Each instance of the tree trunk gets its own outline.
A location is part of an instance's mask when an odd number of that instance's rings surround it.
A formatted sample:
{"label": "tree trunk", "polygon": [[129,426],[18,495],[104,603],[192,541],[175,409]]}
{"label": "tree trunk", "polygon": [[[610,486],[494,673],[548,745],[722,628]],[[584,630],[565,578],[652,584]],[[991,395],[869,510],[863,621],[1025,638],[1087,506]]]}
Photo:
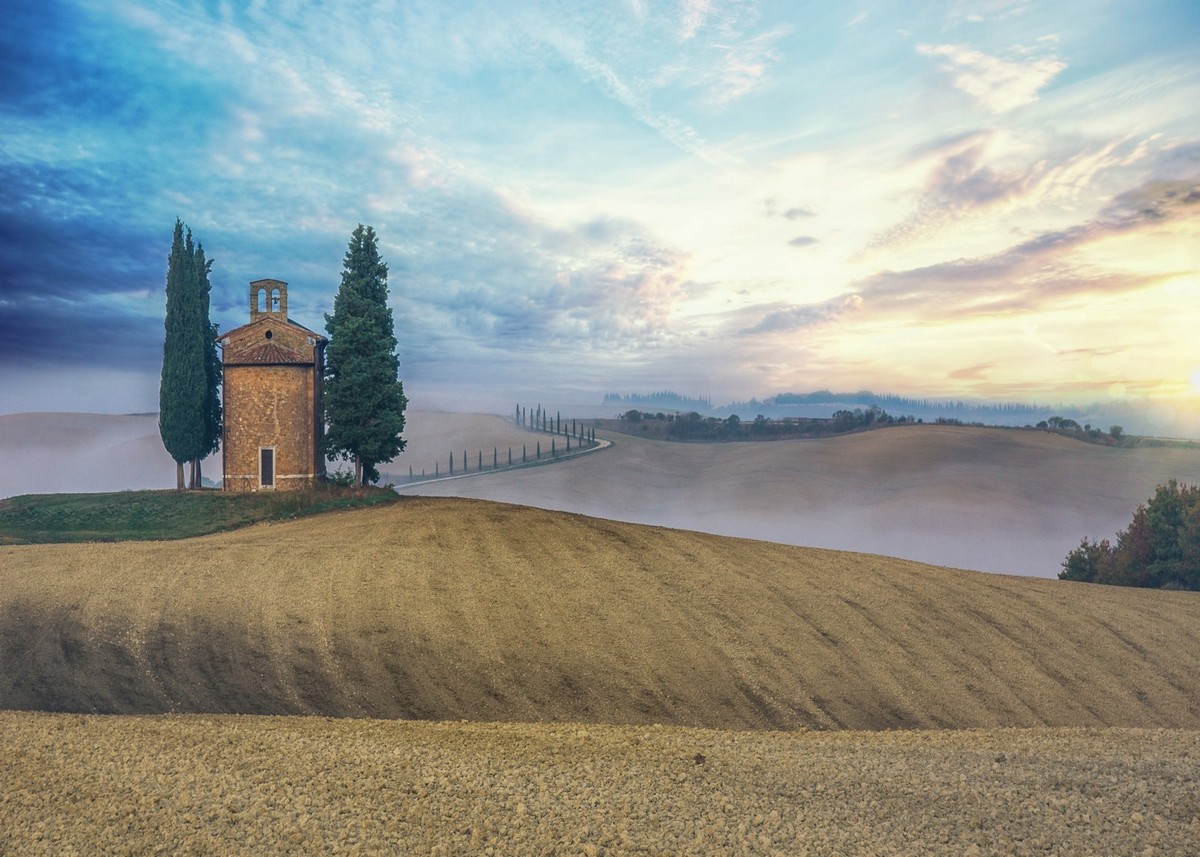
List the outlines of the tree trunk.
{"label": "tree trunk", "polygon": [[361,460],[357,455],[354,457],[355,473],[355,485],[359,487],[363,486],[363,469]]}
{"label": "tree trunk", "polygon": [[176,462],[177,478],[177,483],[176,490],[183,491],[185,488],[184,467],[182,462]]}
{"label": "tree trunk", "polygon": [[202,463],[201,459],[197,459],[195,463],[195,476],[196,488],[203,488],[202,471]]}

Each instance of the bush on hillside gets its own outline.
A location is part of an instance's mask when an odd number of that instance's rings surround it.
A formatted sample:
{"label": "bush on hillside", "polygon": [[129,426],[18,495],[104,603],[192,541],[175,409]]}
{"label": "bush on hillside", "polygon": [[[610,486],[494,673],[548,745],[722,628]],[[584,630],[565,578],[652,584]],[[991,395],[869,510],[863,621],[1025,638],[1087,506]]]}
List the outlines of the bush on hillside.
{"label": "bush on hillside", "polygon": [[1114,544],[1105,539],[1098,542],[1084,538],[1079,546],[1067,556],[1058,575],[1060,579],[1140,587],[1200,590],[1200,487],[1183,485],[1171,479],[1167,484],[1158,486],[1153,497],[1145,504],[1139,504],[1127,529],[1119,533]]}

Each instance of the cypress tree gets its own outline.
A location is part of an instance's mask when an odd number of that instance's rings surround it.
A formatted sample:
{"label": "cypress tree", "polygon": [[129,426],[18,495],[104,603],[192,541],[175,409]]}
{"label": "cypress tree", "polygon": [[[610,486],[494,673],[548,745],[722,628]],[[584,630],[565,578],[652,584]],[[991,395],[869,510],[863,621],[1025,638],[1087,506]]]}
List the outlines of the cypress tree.
{"label": "cypress tree", "polygon": [[208,455],[217,452],[221,443],[223,412],[219,389],[222,382],[222,365],[217,346],[219,327],[210,321],[210,302],[211,284],[209,278],[213,261],[206,260],[202,245],[197,245],[195,257],[195,267],[200,305],[199,321],[205,334],[205,377],[206,385],[205,402],[203,407],[204,433],[199,454],[194,461],[194,479],[192,487],[202,488],[201,460]]}
{"label": "cypress tree", "polygon": [[190,231],[177,219],[167,266],[165,332],[160,389],[159,429],[164,446],[176,463],[177,489],[184,489],[184,463],[201,457],[205,447],[207,382],[208,372],[205,349],[211,330],[207,317],[207,300],[201,300],[196,251]]}
{"label": "cypress tree", "polygon": [[374,229],[359,224],[353,233],[344,260],[341,284],[334,301],[334,313],[324,317],[330,339],[326,354],[325,390],[326,452],[332,457],[354,461],[356,484],[363,485],[379,481],[377,464],[393,460],[404,448],[403,432],[407,401],[399,378],[392,310],[387,304],[387,265],[380,259]]}

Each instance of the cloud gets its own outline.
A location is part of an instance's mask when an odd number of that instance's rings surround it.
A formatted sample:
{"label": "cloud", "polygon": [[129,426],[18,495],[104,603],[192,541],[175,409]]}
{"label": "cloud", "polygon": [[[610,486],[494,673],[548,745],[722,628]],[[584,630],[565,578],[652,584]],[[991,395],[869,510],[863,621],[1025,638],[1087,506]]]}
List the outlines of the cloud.
{"label": "cloud", "polygon": [[923,324],[958,323],[966,319],[1031,313],[1081,295],[1096,296],[1123,294],[1159,284],[1178,275],[1173,272],[1149,274],[1115,268],[1104,268],[1082,262],[1074,255],[1106,239],[1146,230],[1155,230],[1168,222],[1200,221],[1200,183],[1194,181],[1155,182],[1118,196],[1098,218],[1072,227],[1042,233],[1000,253],[972,259],[955,260],[903,271],[885,271],[859,281],[845,294],[818,303],[770,308],[757,322],[741,330],[745,334],[770,334],[810,327],[837,319],[850,310],[860,311],[874,319],[903,316]]}
{"label": "cloud", "polygon": [[697,32],[704,24],[709,14],[711,5],[710,0],[681,0],[680,41],[687,41],[693,38]]}
{"label": "cloud", "polygon": [[812,236],[802,236],[804,235],[793,238],[787,243],[794,247],[806,247],[811,246],[819,242],[819,239]]}
{"label": "cloud", "polygon": [[[682,0],[679,21],[671,23],[678,32],[679,50],[657,50],[641,57],[644,67],[638,76],[671,96],[673,88],[702,92],[705,97],[704,109],[721,108],[763,88],[769,81],[769,73],[785,59],[778,47],[779,42],[792,31],[790,25],[778,24],[764,28],[759,25],[760,15],[756,4],[721,0]],[[620,53],[620,49],[610,45],[606,56]]]}
{"label": "cloud", "polygon": [[1158,283],[1175,275],[1171,273],[1149,275],[1078,265],[1070,255],[1108,238],[1154,227],[1165,220],[1192,220],[1200,218],[1200,185],[1195,182],[1158,182],[1119,196],[1098,218],[1066,229],[1046,232],[998,254],[977,259],[953,261],[899,273],[885,272],[855,285],[872,308],[920,310],[926,319],[960,319],[969,315],[988,315],[1027,312],[1076,294],[1112,294],[1132,291]]}
{"label": "cloud", "polygon": [[460,178],[446,180],[410,197],[410,211],[379,234],[399,255],[384,255],[392,266],[398,332],[409,360],[462,359],[472,354],[531,355],[547,359],[552,354],[615,359],[623,352],[653,349],[678,338],[672,322],[687,279],[687,258],[631,220],[600,216],[572,225],[550,224],[488,187]]}
{"label": "cloud", "polygon": [[778,27],[749,37],[737,37],[723,42],[717,47],[722,53],[712,87],[715,103],[722,105],[735,101],[759,89],[766,82],[768,70],[781,60],[776,45],[789,31],[788,27]]}
{"label": "cloud", "polygon": [[926,180],[925,196],[938,206],[955,211],[989,205],[995,202],[1006,200],[1023,192],[1030,182],[1029,174],[1018,170],[1001,172],[987,161],[988,147],[993,135],[977,132],[960,139],[943,150]]}
{"label": "cloud", "polygon": [[959,22],[980,23],[1014,17],[1025,13],[1030,5],[1029,0],[954,0],[948,11],[948,19],[952,24]]}
{"label": "cloud", "polygon": [[992,363],[981,363],[972,366],[964,367],[950,371],[947,375],[948,378],[956,380],[985,380],[988,372],[996,365]]}
{"label": "cloud", "polygon": [[0,296],[0,364],[8,367],[67,366],[119,368],[152,367],[156,372],[161,360],[163,335],[162,302],[158,297],[123,300],[84,295],[76,298],[25,296],[18,300]]}
{"label": "cloud", "polygon": [[915,161],[924,172],[924,179],[914,211],[901,222],[883,230],[871,239],[870,246],[874,249],[889,247],[918,239],[947,223],[1020,196],[1045,173],[1045,164],[1030,169],[1010,168],[1002,169],[994,164],[994,149],[998,149],[995,132],[974,131],[922,147],[915,153]]}
{"label": "cloud", "polygon": [[1108,172],[1138,164],[1149,156],[1151,139],[1118,138],[1101,145],[1039,153],[1035,161],[1025,154],[1028,144],[1003,131],[970,131],[920,146],[912,154],[909,169],[923,176],[914,211],[900,222],[884,229],[871,238],[869,246],[876,250],[918,241],[936,234],[944,225],[963,221],[998,208],[1056,203],[1071,206]]}
{"label": "cloud", "polygon": [[774,334],[785,332],[792,332],[821,325],[832,321],[847,313],[856,311],[862,307],[863,303],[861,296],[853,293],[816,304],[800,305],[777,308],[766,313],[757,324],[739,332],[743,335]]}
{"label": "cloud", "polygon": [[738,159],[723,151],[708,144],[695,129],[679,119],[654,109],[649,100],[623,79],[614,68],[592,55],[578,39],[561,32],[546,34],[544,38],[590,82],[595,83],[607,96],[624,106],[640,122],[653,130],[667,142],[713,166],[721,166],[737,163]]}
{"label": "cloud", "polygon": [[779,199],[772,197],[768,197],[762,200],[762,211],[765,216],[770,217],[781,217],[790,221],[810,218],[816,216],[816,213],[807,208],[792,206],[781,212],[779,209]]}
{"label": "cloud", "polygon": [[921,44],[917,48],[918,52],[926,56],[946,58],[942,70],[953,76],[954,87],[973,97],[981,107],[995,114],[1002,114],[1037,100],[1039,92],[1066,67],[1066,63],[1054,56],[1032,57],[1021,60],[1007,60],[985,54],[961,45],[948,44],[938,45]]}

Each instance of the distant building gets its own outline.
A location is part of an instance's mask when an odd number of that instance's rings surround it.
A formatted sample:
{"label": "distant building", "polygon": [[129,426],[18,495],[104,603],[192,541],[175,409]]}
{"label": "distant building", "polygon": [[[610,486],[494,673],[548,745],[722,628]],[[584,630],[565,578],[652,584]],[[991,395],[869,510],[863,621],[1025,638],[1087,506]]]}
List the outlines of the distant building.
{"label": "distant building", "polygon": [[222,350],[224,427],[222,441],[224,490],[249,491],[268,489],[284,490],[308,487],[324,475],[322,384],[326,338],[290,320],[287,314],[287,283],[272,278],[250,282],[250,322],[220,336]]}

